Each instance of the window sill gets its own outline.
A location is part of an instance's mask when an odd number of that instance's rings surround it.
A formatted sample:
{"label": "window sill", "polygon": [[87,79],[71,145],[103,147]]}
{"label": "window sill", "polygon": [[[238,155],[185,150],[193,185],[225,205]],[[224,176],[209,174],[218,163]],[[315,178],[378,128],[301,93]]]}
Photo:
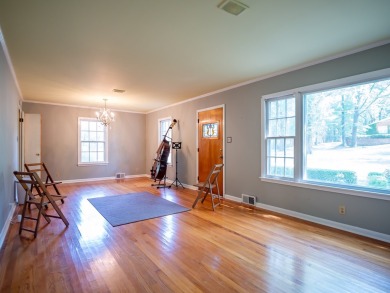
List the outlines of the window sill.
{"label": "window sill", "polygon": [[292,186],[311,189],[324,191],[328,192],[345,194],[350,195],[384,200],[390,200],[390,190],[388,194],[386,191],[380,192],[379,190],[375,191],[370,191],[354,189],[350,189],[339,187],[328,186],[324,185],[314,184],[306,182],[298,182],[285,180],[274,178],[262,177],[258,177],[262,181],[272,183]]}
{"label": "window sill", "polygon": [[110,163],[108,162],[97,162],[95,163],[78,163],[77,166],[81,167],[96,166],[102,166],[107,165]]}

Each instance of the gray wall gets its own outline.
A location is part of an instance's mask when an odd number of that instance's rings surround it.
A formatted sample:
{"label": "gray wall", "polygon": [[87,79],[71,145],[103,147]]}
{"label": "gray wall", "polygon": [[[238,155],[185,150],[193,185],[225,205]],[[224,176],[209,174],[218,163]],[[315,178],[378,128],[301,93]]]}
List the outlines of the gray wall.
{"label": "gray wall", "polygon": [[[156,147],[157,127],[157,119],[170,116],[179,120],[179,126],[173,130],[173,139],[183,141],[183,149],[180,153],[179,176],[180,181],[187,184],[194,184],[196,180],[196,111],[205,108],[225,104],[225,137],[229,136],[233,138],[233,142],[225,145],[225,178],[226,185],[225,194],[240,198],[242,193],[256,196],[259,203],[357,227],[390,235],[390,201],[360,197],[356,196],[269,183],[260,180],[260,131],[262,122],[260,115],[261,97],[264,95],[355,75],[390,67],[390,44],[284,74],[207,97],[191,101],[148,114],[146,122],[147,139],[146,144],[146,164],[151,164]],[[343,216],[338,214],[338,207],[341,203],[347,207],[347,214]],[[170,167],[167,173],[170,178],[175,178],[174,168]]]}
{"label": "gray wall", "polygon": [[0,44],[0,234],[6,232],[4,230],[7,218],[9,216],[11,209],[10,203],[14,203],[14,176],[12,172],[18,169],[18,115],[19,96],[17,88],[6,60],[2,46]]}
{"label": "gray wall", "polygon": [[115,122],[109,127],[108,138],[108,165],[77,166],[78,160],[78,117],[95,117],[95,110],[91,109],[23,102],[23,112],[28,113],[41,114],[42,126],[42,161],[45,163],[56,180],[69,180],[93,178],[108,177],[113,177],[118,172],[123,172],[127,175],[132,175],[145,174],[145,114],[121,112],[116,111]]}
{"label": "gray wall", "polygon": [[[109,135],[109,166],[77,167],[77,116],[94,117],[94,111],[89,109],[28,103],[24,103],[23,107],[26,113],[42,113],[42,158],[53,171],[56,178],[63,179],[83,179],[113,176],[117,172],[124,172],[129,175],[149,173],[158,144],[157,139],[157,119],[170,116],[179,120],[178,125],[173,128],[173,140],[183,141],[183,149],[179,151],[179,178],[181,182],[190,185],[196,183],[196,110],[225,104],[226,125],[225,136],[233,136],[233,142],[225,145],[226,181],[226,194],[239,198],[242,193],[256,195],[258,202],[272,206],[354,226],[390,235],[390,201],[366,198],[342,194],[267,183],[260,180],[260,130],[261,126],[260,107],[260,99],[263,95],[386,68],[390,68],[390,44],[271,78],[210,96],[206,98],[194,100],[145,115],[119,112]],[[0,205],[0,229],[4,227],[5,220],[10,210],[9,203],[13,202],[13,182],[12,171],[17,168],[17,92],[1,50],[0,55],[0,95],[1,99],[0,118]],[[347,214],[343,216],[338,215],[337,207],[341,203],[347,207]],[[175,176],[174,167],[169,167],[167,173],[172,180]]]}

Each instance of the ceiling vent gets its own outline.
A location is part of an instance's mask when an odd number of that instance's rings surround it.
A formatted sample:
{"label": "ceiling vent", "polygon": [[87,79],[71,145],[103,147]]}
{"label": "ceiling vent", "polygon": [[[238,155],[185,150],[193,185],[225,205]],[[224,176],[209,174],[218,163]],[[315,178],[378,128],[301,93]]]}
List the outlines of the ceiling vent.
{"label": "ceiling vent", "polygon": [[234,0],[225,0],[221,2],[218,7],[227,12],[236,16],[240,14],[249,7],[246,5],[238,1]]}

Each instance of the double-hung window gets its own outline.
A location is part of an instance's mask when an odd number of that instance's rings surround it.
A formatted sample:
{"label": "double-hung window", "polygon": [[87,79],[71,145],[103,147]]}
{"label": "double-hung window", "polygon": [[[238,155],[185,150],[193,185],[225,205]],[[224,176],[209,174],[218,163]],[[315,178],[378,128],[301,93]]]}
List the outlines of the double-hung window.
{"label": "double-hung window", "polygon": [[351,194],[366,196],[371,196],[375,194],[382,198],[384,194],[390,195],[390,70],[382,70],[377,72],[265,96],[262,100],[262,160],[261,177],[265,180],[328,190],[339,189],[347,190]]}
{"label": "double-hung window", "polygon": [[[172,130],[173,129],[169,128],[172,122],[171,116],[167,118],[159,119],[158,126],[159,124],[159,134],[158,139],[159,145],[163,140],[165,136],[167,140],[170,144],[172,140]],[[167,162],[167,164],[172,164],[171,151],[171,150],[170,148],[170,153]]]}
{"label": "double-hung window", "polygon": [[293,178],[294,174],[294,152],[295,130],[295,96],[288,96],[270,100],[266,102],[267,112],[267,134],[266,139],[267,151],[266,155],[267,165],[267,174],[271,176],[279,176],[289,178]]}
{"label": "double-hung window", "polygon": [[108,155],[107,151],[108,145],[108,137],[107,128],[94,118],[83,118],[79,117],[78,122],[78,165],[85,165],[108,164]]}

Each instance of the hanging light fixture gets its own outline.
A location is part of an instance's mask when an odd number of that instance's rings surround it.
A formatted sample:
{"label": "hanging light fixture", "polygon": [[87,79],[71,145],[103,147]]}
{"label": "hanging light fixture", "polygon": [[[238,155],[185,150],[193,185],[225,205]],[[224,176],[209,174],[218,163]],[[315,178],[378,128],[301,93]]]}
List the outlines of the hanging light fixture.
{"label": "hanging light fixture", "polygon": [[110,123],[114,121],[115,115],[110,109],[107,109],[106,104],[107,99],[103,99],[104,101],[104,108],[99,111],[96,112],[96,116],[98,120],[102,123],[102,125],[106,126],[110,125]]}

